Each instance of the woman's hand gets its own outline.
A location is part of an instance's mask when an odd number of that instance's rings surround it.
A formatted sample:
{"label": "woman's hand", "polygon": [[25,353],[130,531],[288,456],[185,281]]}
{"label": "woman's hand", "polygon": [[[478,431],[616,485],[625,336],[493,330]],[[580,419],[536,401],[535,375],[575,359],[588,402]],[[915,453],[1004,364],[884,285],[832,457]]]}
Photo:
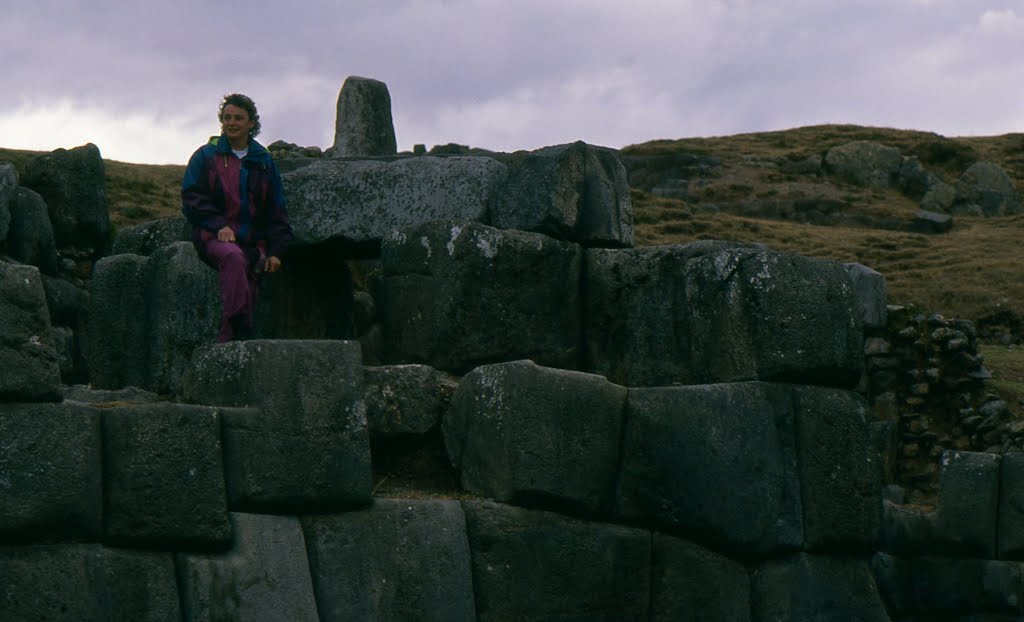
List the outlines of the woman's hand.
{"label": "woman's hand", "polygon": [[225,226],[217,232],[217,240],[224,242],[235,242],[236,240],[234,232],[229,226]]}
{"label": "woman's hand", "polygon": [[281,262],[279,258],[275,256],[270,256],[265,258],[264,263],[264,271],[270,273],[275,272],[279,270],[281,266]]}

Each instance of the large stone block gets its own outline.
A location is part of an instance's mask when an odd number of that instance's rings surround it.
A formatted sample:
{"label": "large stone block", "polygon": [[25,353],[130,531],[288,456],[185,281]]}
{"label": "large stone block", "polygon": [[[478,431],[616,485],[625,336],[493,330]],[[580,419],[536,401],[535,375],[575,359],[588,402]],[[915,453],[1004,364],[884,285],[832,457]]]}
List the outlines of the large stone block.
{"label": "large stone block", "polygon": [[9,231],[11,218],[10,205],[18,185],[18,178],[16,170],[13,164],[8,163],[0,164],[0,243],[7,239]]}
{"label": "large stone block", "polygon": [[388,499],[377,498],[371,508],[363,511],[309,517],[304,520],[311,569],[316,588],[318,610],[322,620],[421,620],[426,621],[475,620],[473,585],[470,567],[470,553],[463,510],[458,500]]}
{"label": "large stone block", "polygon": [[837,262],[769,251],[725,250],[694,259],[688,267],[686,298],[690,308],[693,366],[705,370],[707,382],[729,382],[752,379],[853,388],[860,379],[863,366],[862,311],[844,266]]}
{"label": "large stone block", "polygon": [[835,389],[802,386],[794,388],[799,470],[802,498],[805,550],[834,552],[846,550],[866,552],[875,550],[880,536],[882,504],[881,495],[881,466],[871,435],[869,407],[859,394]]}
{"label": "large stone block", "polygon": [[865,330],[881,331],[885,329],[887,322],[887,307],[888,301],[886,281],[884,275],[859,263],[848,263],[844,265],[851,280],[855,295],[863,311],[862,323]]}
{"label": "large stone block", "polygon": [[106,542],[119,545],[196,550],[222,549],[230,546],[232,534],[228,515],[220,434],[220,415],[215,408],[168,404],[140,405],[108,409],[103,413],[104,461],[104,529]]}
{"label": "large stone block", "polygon": [[464,373],[480,364],[529,358],[542,365],[578,370],[581,322],[579,286],[581,254],[579,246],[533,233],[500,230],[474,223],[435,222],[388,236],[382,247],[383,276],[378,303],[390,362],[422,363],[454,373]]}
{"label": "large stone block", "polygon": [[43,285],[37,268],[0,261],[0,359],[0,400],[21,401],[53,401],[59,399],[60,371],[58,355],[54,345]]}
{"label": "large stone block", "polygon": [[648,620],[651,582],[651,535],[648,531],[616,525],[586,522],[543,511],[527,510],[488,502],[464,501],[463,505],[472,559],[472,569],[478,619],[484,622],[491,620],[570,620],[609,621]]}
{"label": "large stone block", "polygon": [[691,354],[694,340],[691,329],[686,291],[687,266],[692,259],[729,249],[754,247],[727,242],[703,241],[690,244],[616,250],[589,249],[584,253],[585,335],[589,370],[609,377],[610,381],[629,386],[659,386],[678,382],[692,384],[706,381],[703,371],[692,364]]}
{"label": "large stone block", "polygon": [[692,535],[698,541],[746,558],[766,557],[803,546],[802,511],[791,391],[787,386],[759,383],[738,383],[702,386],[631,389],[628,393],[622,467],[617,496],[617,514],[628,520],[652,520],[663,527]]}
{"label": "large stone block", "polygon": [[151,255],[157,250],[175,242],[191,240],[191,231],[187,221],[182,216],[173,216],[159,219],[119,229],[114,240],[112,252],[113,255],[128,253],[146,256]]}
{"label": "large stone block", "polygon": [[77,328],[82,315],[87,311],[90,297],[87,290],[76,286],[68,281],[43,275],[42,279],[51,326],[65,326],[73,328]]}
{"label": "large stone block", "polygon": [[618,463],[623,411],[627,390],[597,375],[540,367],[529,360],[478,367],[463,378],[453,397],[451,407],[442,424],[449,457],[460,473],[463,488],[499,501],[520,504],[537,504],[603,514],[611,509]]}
{"label": "large stone block", "polygon": [[896,148],[868,141],[856,141],[831,148],[825,155],[824,164],[827,170],[856,185],[872,188],[885,188],[898,185],[898,177],[903,161],[900,151]]}
{"label": "large stone block", "polygon": [[508,172],[505,165],[490,157],[429,157],[407,158],[394,161],[323,159],[281,176],[289,202],[289,214],[294,232],[296,246],[321,243],[330,240],[358,250],[374,249],[389,233],[435,220],[484,221],[493,194]]}
{"label": "large stone block", "polygon": [[0,514],[0,542],[20,544],[66,540],[98,540],[101,534],[102,518],[102,472],[99,411],[84,406],[72,404],[0,404],[0,498],[4,507]]}
{"label": "large stone block", "polygon": [[685,540],[655,533],[653,539],[652,594],[652,620],[670,622],[750,622],[750,577],[744,566],[730,559]]}
{"label": "large stone block", "polygon": [[700,242],[687,245],[618,250],[587,250],[585,270],[586,341],[589,369],[627,386],[661,386],[675,383],[694,384],[763,380],[851,387],[859,380],[863,364],[861,308],[842,264],[724,242]]}
{"label": "large stone block", "polygon": [[227,406],[250,406],[254,408],[225,410],[224,415],[224,440],[229,495],[233,509],[276,513],[349,507],[369,503],[371,491],[371,462],[364,399],[365,389],[359,342],[352,341],[258,340],[213,345],[197,350],[183,381],[183,396],[186,401]]}
{"label": "large stone block", "polygon": [[179,392],[181,377],[196,347],[215,342],[220,322],[220,303],[216,272],[202,262],[189,242],[176,242],[161,248],[148,257],[133,254],[113,255],[97,262],[90,288],[90,298],[84,347],[92,384],[100,388],[113,389],[131,385],[162,393],[173,394]]}
{"label": "large stone block", "polygon": [[221,307],[216,272],[200,260],[192,244],[187,242],[175,242],[156,251],[147,259],[145,301],[147,315],[144,348],[147,353],[145,388],[156,392],[172,394],[179,392],[181,378],[196,348],[214,342],[219,331],[221,316]]}
{"label": "large stone block", "polygon": [[1001,462],[998,526],[998,556],[1002,559],[1024,559],[1024,454],[1003,454]]}
{"label": "large stone block", "polygon": [[178,555],[177,562],[181,584],[184,620],[286,620],[290,622],[319,621],[302,528],[299,519],[291,517],[232,513],[231,518],[235,535],[234,546],[228,553],[201,555]]}
{"label": "large stone block", "polygon": [[21,546],[0,548],[0,617],[10,621],[33,620],[75,621],[92,620],[131,620],[141,622],[176,621],[181,619],[173,559],[170,554],[155,554],[105,548],[93,545]]}
{"label": "large stone block", "polygon": [[931,614],[927,619],[934,619],[938,616],[987,612],[1014,615],[1013,619],[1019,620],[1024,611],[1022,568],[1019,563],[967,558],[947,558],[928,556],[903,558],[877,552],[871,560],[871,569],[880,592],[888,606],[890,615],[899,616],[910,614]]}
{"label": "large stone block", "polygon": [[1000,455],[987,453],[955,451],[943,452],[939,480],[939,494],[935,520],[934,536],[937,544],[946,551],[986,558],[995,558],[997,549],[997,528],[999,513]]}
{"label": "large stone block", "polygon": [[366,390],[365,400],[368,424],[371,436],[386,437],[424,434],[439,424],[457,384],[455,379],[428,366],[412,364],[370,367],[364,367]]}
{"label": "large stone block", "polygon": [[8,252],[11,257],[22,263],[36,266],[44,274],[54,276],[57,272],[57,256],[53,231],[45,203],[39,194],[26,188],[17,188],[10,204],[10,231],[8,237]]}
{"label": "large stone block", "polygon": [[398,151],[392,118],[390,94],[385,83],[374,79],[352,76],[348,76],[343,84],[337,100],[334,148],[338,156],[380,156],[393,155]]}
{"label": "large stone block", "polygon": [[952,209],[954,214],[970,214],[988,216],[1000,216],[1018,214],[1023,210],[1021,197],[1013,181],[999,165],[988,161],[980,161],[973,164],[964,172],[956,183],[954,203]]}
{"label": "large stone block", "polygon": [[587,246],[633,246],[632,209],[626,172],[616,150],[589,145],[579,142],[543,148],[523,155],[516,154],[509,161],[509,176],[496,195],[488,224],[503,229],[516,229],[541,233]]}
{"label": "large stone block", "polygon": [[70,150],[60,149],[37,157],[29,162],[21,181],[22,185],[39,193],[43,198],[48,208],[57,246],[75,245],[100,251],[108,249],[111,242],[111,226],[105,186],[104,164],[98,148],[91,143]]}
{"label": "large stone block", "polygon": [[146,383],[147,351],[145,346],[147,335],[147,315],[144,294],[146,290],[146,258],[139,255],[125,254],[105,257],[94,265],[87,311],[84,320],[82,346],[92,386],[102,389],[117,389],[127,386],[144,387]]}
{"label": "large stone block", "polygon": [[755,620],[812,620],[880,622],[891,622],[867,563],[856,559],[819,556],[801,553],[785,558],[767,562],[754,571],[752,582],[752,612]]}

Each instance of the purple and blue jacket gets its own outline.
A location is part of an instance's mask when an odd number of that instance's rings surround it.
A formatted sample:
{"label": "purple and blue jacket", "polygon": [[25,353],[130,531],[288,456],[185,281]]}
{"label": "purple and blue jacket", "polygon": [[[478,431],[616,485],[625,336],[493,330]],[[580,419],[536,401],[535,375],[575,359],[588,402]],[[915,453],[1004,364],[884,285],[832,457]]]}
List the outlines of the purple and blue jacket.
{"label": "purple and blue jacket", "polygon": [[222,134],[196,150],[189,161],[182,182],[182,211],[193,228],[193,242],[201,258],[208,263],[205,250],[207,242],[216,238],[218,231],[225,226],[230,226],[240,247],[258,250],[261,255],[282,258],[292,237],[280,175],[268,151],[260,143],[250,139],[247,156],[240,160],[232,151],[226,138]]}

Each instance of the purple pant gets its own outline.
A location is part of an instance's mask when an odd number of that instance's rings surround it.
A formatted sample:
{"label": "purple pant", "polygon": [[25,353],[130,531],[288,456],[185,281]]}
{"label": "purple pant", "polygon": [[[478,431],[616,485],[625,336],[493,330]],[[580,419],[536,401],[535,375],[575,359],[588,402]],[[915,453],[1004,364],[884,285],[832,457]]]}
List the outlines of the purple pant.
{"label": "purple pant", "polygon": [[249,261],[243,249],[234,242],[222,242],[214,239],[207,242],[205,246],[206,256],[218,271],[221,300],[223,309],[219,341],[224,342],[230,341],[235,337],[233,323],[251,327],[253,318],[253,308],[259,277],[250,268]]}

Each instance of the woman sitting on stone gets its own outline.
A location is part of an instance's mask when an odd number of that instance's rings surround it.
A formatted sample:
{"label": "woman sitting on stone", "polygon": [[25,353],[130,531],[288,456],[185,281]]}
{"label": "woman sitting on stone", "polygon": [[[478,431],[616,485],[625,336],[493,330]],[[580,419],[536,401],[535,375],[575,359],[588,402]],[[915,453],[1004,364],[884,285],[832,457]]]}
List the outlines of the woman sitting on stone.
{"label": "woman sitting on stone", "polygon": [[192,227],[192,240],[201,259],[218,271],[221,300],[223,308],[219,342],[249,338],[252,329],[254,300],[262,272],[274,273],[281,268],[281,260],[292,237],[280,175],[268,151],[254,139],[261,127],[255,103],[243,94],[232,94],[224,97],[219,109],[222,133],[198,149],[190,158],[182,183],[182,210]]}

